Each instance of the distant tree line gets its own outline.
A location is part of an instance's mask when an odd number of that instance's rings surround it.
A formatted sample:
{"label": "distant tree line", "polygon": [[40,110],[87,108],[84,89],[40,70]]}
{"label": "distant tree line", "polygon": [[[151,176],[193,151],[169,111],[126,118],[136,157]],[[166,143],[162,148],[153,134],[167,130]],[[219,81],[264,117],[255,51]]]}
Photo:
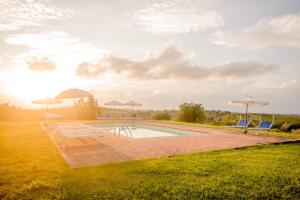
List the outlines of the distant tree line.
{"label": "distant tree line", "polygon": [[91,120],[96,119],[96,114],[101,112],[101,109],[98,107],[97,102],[93,97],[90,97],[85,103],[83,100],[79,100],[74,107],[54,108],[48,110],[44,109],[24,109],[14,106],[9,105],[8,103],[2,104],[0,104],[0,121],[16,121],[23,120],[21,121],[30,120],[43,120],[45,115],[45,113],[53,113],[61,115],[61,119],[72,119],[87,120]]}
{"label": "distant tree line", "polygon": [[[215,110],[205,110],[201,104],[191,103],[184,103],[179,106],[179,110],[170,110],[156,111],[150,110],[134,112],[140,117],[144,119],[165,120],[170,120],[195,123],[202,123],[225,126],[228,125],[233,125],[237,123],[242,113],[235,113],[227,111]],[[8,103],[0,104],[0,121],[34,120],[43,120],[45,112],[60,114],[63,119],[70,119],[91,120],[96,119],[96,114],[103,112],[107,112],[104,108],[102,109],[97,105],[97,101],[93,98],[89,98],[88,101],[79,100],[75,107],[55,108],[47,110],[45,109],[22,109],[18,107],[9,105]],[[286,132],[300,131],[300,115],[275,115],[275,121],[272,128],[273,129]],[[252,118],[250,126],[258,126],[260,115],[263,120],[272,120],[272,114],[259,114],[251,113]]]}
{"label": "distant tree line", "polygon": [[18,107],[9,105],[10,104],[6,103],[4,104],[0,104],[0,121],[6,121],[25,120],[41,120],[42,118],[42,112],[38,110],[26,109],[22,109]]}
{"label": "distant tree line", "polygon": [[[179,106],[179,110],[173,110],[155,111],[149,112],[151,111],[145,111],[149,114],[146,115],[151,115],[153,120],[170,120],[186,122],[199,123],[203,123],[208,124],[225,126],[230,125],[236,125],[240,117],[244,117],[244,113],[235,113],[227,111],[215,110],[205,110],[201,104],[189,103],[184,103]],[[300,115],[284,115],[276,114],[275,117],[275,121],[272,128],[273,129],[285,132],[300,131]],[[272,120],[273,115],[269,114],[257,114],[253,113],[250,114],[252,119],[250,125],[253,127],[258,125],[260,121],[259,120],[261,116],[263,120],[273,121]]]}

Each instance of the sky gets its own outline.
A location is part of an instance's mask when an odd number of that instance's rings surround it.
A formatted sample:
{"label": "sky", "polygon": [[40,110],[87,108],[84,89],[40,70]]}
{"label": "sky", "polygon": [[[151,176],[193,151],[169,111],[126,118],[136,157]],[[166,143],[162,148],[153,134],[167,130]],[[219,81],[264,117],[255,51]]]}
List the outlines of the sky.
{"label": "sky", "polygon": [[31,102],[35,99],[54,96],[65,89],[78,88],[89,91],[97,98],[100,105],[114,99],[124,102],[132,100],[142,103],[144,109],[175,109],[183,102],[201,103],[205,109],[218,109],[234,111],[240,111],[244,109],[227,104],[231,100],[236,100],[251,96],[254,100],[270,102],[270,106],[251,108],[251,112],[300,114],[300,0],[243,0],[124,0],[120,1],[84,0],[0,0],[0,103],[8,102],[12,105],[35,108]]}

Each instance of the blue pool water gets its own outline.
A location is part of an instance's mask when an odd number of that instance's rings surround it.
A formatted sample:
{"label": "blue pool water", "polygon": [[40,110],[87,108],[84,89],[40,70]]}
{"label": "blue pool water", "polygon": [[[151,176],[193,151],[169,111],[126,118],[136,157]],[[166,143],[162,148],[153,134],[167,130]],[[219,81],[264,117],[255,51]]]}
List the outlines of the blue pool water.
{"label": "blue pool water", "polygon": [[130,124],[121,124],[123,125],[117,124],[93,124],[93,126],[95,126],[99,128],[102,128],[111,132],[114,133],[120,134],[128,137],[137,138],[144,138],[161,137],[165,137],[180,136],[184,135],[201,134],[207,134],[205,133],[195,132],[184,130],[179,129],[162,127],[158,126],[147,125],[139,124],[132,125]]}

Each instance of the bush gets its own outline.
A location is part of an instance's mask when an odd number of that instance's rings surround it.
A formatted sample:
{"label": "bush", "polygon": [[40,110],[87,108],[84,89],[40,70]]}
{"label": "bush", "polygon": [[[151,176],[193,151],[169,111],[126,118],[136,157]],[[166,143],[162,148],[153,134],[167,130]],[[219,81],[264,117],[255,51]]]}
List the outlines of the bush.
{"label": "bush", "polygon": [[295,129],[297,130],[292,130],[292,133],[300,134],[300,129]]}
{"label": "bush", "polygon": [[292,125],[291,123],[287,129],[288,132],[291,132],[295,130],[300,129],[300,123],[292,123]]}
{"label": "bush", "polygon": [[201,123],[205,121],[206,117],[204,111],[204,109],[201,104],[188,103],[184,103],[180,105],[180,109],[177,116],[179,121],[188,122],[199,122]]}
{"label": "bush", "polygon": [[156,113],[151,117],[155,120],[170,120],[171,119],[171,115],[167,112],[163,111],[164,112],[158,112]]}
{"label": "bush", "polygon": [[229,116],[228,114],[223,116],[222,117],[220,120],[219,124],[215,124],[218,125],[225,125],[229,126],[236,125],[239,119],[237,115],[230,114]]}
{"label": "bush", "polygon": [[90,97],[89,97],[87,102],[84,102],[83,99],[80,99],[80,101],[76,108],[77,112],[77,119],[84,120],[92,120],[96,119],[97,112],[98,114],[100,110],[98,106],[97,105],[97,100],[92,96]]}
{"label": "bush", "polygon": [[277,121],[279,122],[274,122],[273,127],[272,125],[272,129],[281,129],[281,128],[284,123],[283,121]]}
{"label": "bush", "polygon": [[295,130],[300,129],[300,124],[299,122],[297,123],[284,123],[281,127],[281,131],[286,132],[293,132]]}
{"label": "bush", "polygon": [[283,123],[280,129],[280,130],[284,132],[288,132],[288,129],[290,125],[289,123]]}

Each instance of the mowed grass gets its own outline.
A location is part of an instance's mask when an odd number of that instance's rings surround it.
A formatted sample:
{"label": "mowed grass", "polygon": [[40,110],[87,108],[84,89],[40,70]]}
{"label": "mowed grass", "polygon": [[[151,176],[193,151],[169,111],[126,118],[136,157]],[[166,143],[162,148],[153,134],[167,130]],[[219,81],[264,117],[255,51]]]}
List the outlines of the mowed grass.
{"label": "mowed grass", "polygon": [[0,199],[300,199],[300,144],[262,145],[247,148],[181,155],[169,157],[136,161],[132,161],[116,164],[111,164],[73,169],[69,168],[54,145],[47,135],[39,126],[38,122],[0,122]]}

